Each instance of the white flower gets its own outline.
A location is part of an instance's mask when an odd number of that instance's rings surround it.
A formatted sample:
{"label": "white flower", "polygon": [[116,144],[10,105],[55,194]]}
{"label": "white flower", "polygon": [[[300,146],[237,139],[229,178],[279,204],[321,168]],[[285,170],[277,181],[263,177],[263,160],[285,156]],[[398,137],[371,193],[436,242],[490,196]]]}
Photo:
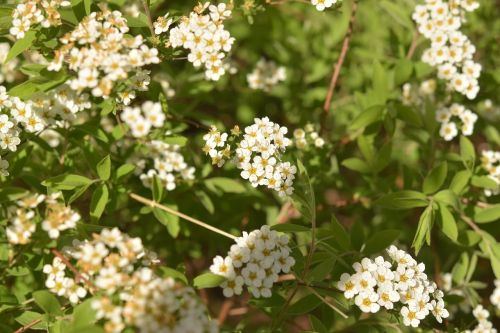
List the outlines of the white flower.
{"label": "white flower", "polygon": [[218,275],[228,278],[230,278],[234,277],[234,269],[232,263],[232,259],[228,256],[224,258],[221,257],[221,256],[217,256],[213,259],[213,263],[210,267],[210,271],[215,274]]}
{"label": "white flower", "polygon": [[441,125],[440,132],[439,132],[441,137],[443,137],[446,141],[450,141],[455,137],[458,135],[458,130],[455,124],[456,123],[450,122],[448,123],[444,123]]}
{"label": "white flower", "polygon": [[228,279],[221,284],[221,286],[223,289],[223,293],[225,297],[231,297],[234,295],[241,295],[243,288],[244,280],[242,276],[236,276],[236,277]]}
{"label": "white flower", "polygon": [[409,306],[403,306],[401,310],[401,314],[403,317],[403,321],[404,325],[409,326],[411,326],[415,328],[419,326],[420,322],[424,317],[415,307]]}
{"label": "white flower", "polygon": [[311,0],[312,5],[314,5],[318,11],[323,11],[327,8],[330,8],[333,4],[337,3],[337,0]]}
{"label": "white flower", "polygon": [[372,291],[361,291],[355,298],[355,303],[363,312],[370,313],[375,313],[379,311],[380,307],[380,306],[377,302],[379,297],[378,294]]}
{"label": "white flower", "polygon": [[342,292],[343,290],[345,298],[350,299],[354,297],[359,292],[357,288],[356,287],[356,282],[351,275],[347,274],[348,273],[343,273],[340,278],[340,280],[338,283],[338,287]]}

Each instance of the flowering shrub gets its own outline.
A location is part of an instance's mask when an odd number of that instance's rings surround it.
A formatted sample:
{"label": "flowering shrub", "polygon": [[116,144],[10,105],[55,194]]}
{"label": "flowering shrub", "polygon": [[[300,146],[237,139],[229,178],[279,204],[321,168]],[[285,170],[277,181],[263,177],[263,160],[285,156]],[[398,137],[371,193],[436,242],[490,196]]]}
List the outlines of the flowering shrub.
{"label": "flowering shrub", "polygon": [[98,333],[326,332],[498,332],[500,309],[500,96],[499,1],[455,0],[376,1],[344,0],[224,0],[205,2],[179,0],[5,0],[0,8],[0,332]]}

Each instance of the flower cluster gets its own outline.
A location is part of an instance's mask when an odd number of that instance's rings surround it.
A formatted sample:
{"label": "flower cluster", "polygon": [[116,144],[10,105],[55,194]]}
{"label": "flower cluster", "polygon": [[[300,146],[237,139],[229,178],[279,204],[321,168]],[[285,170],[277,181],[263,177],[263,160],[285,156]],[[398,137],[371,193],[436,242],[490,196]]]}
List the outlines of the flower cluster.
{"label": "flower cluster", "polygon": [[302,150],[306,150],[309,146],[313,145],[318,148],[322,148],[325,143],[324,139],[320,137],[318,133],[312,124],[307,124],[304,129],[300,128],[293,130],[293,136],[294,138],[293,143],[298,149]]}
{"label": "flower cluster", "polygon": [[247,81],[250,88],[256,90],[262,90],[268,92],[276,85],[280,82],[286,80],[286,71],[285,67],[281,66],[277,66],[275,62],[271,61],[267,61],[262,58],[257,63],[254,69],[251,73],[247,75]]}
{"label": "flower cluster", "polygon": [[488,320],[488,319],[490,315],[489,311],[485,309],[482,305],[478,305],[473,309],[473,314],[477,321],[478,321],[478,325],[471,331],[472,330],[466,330],[465,333],[495,333],[498,331],[493,327],[493,323]]}
{"label": "flower cluster", "polygon": [[77,223],[80,219],[80,215],[69,207],[59,200],[60,192],[49,196],[41,195],[32,195],[16,202],[16,207],[12,207],[10,210],[11,217],[9,226],[6,229],[6,234],[8,239],[11,244],[28,244],[32,235],[36,230],[36,219],[38,218],[35,213],[37,207],[44,202],[45,208],[41,224],[42,229],[47,232],[48,236],[52,239],[57,239],[62,231],[75,228]]}
{"label": "flower cluster", "polygon": [[330,7],[338,2],[338,0],[311,0],[312,5],[314,5],[318,11],[323,11],[327,8],[331,8]]}
{"label": "flower cluster", "polygon": [[31,0],[23,0],[14,10],[12,14],[12,26],[9,33],[17,39],[22,39],[27,31],[34,25],[39,24],[45,28],[61,25],[61,18],[58,9],[61,7],[67,7],[71,5],[71,2],[67,0],[53,0],[49,1]]}
{"label": "flower cluster", "polygon": [[[235,155],[233,160],[238,169],[242,170],[240,174],[242,178],[249,180],[252,186],[256,187],[260,185],[278,191],[280,196],[292,195],[293,191],[293,180],[295,179],[296,167],[289,162],[281,162],[281,155],[291,143],[290,139],[286,138],[287,128],[271,122],[268,117],[254,119],[255,123],[245,128],[243,138],[236,145]],[[205,141],[204,152],[212,158],[212,163],[221,167],[225,162],[225,160],[231,158],[231,143],[226,143],[229,134],[220,132],[213,126],[210,131],[203,138]],[[240,134],[239,128],[235,127],[232,131],[232,135],[231,140],[236,140]]]}
{"label": "flower cluster", "polygon": [[496,195],[500,193],[500,151],[495,151],[487,150],[482,152],[481,160],[482,166],[488,173],[488,178],[492,179],[498,185],[497,189],[485,189],[485,194],[488,196]]}
{"label": "flower cluster", "polygon": [[157,48],[150,48],[145,44],[142,35],[131,37],[127,35],[129,30],[126,20],[119,11],[111,11],[101,4],[101,12],[93,12],[79,23],[74,30],[63,36],[60,40],[63,46],[56,50],[54,58],[48,67],[49,70],[58,71],[65,65],[72,71],[76,73],[76,77],[70,79],[68,83],[72,89],[79,92],[89,89],[93,96],[106,98],[116,91],[120,101],[127,105],[135,96],[135,90],[143,91],[148,89],[150,81],[149,72],[141,69],[144,66],[159,63],[158,52]]}
{"label": "flower cluster", "polygon": [[404,105],[420,105],[426,98],[430,98],[434,97],[435,92],[437,84],[434,79],[430,79],[422,82],[418,87],[413,85],[410,83],[405,83],[402,87],[402,93],[401,100]]}
{"label": "flower cluster", "polygon": [[[12,151],[16,151],[18,146],[21,142],[21,135],[23,131],[30,133],[38,133],[45,129],[49,126],[60,127],[64,126],[65,121],[74,121],[78,112],[90,108],[90,103],[87,95],[83,94],[77,96],[67,85],[63,85],[47,93],[34,93],[30,101],[25,102],[17,97],[10,97],[7,93],[5,87],[0,86],[0,149]],[[8,175],[7,169],[8,163],[4,161],[0,165],[0,169],[4,170],[2,175]]]}
{"label": "flower cluster", "polygon": [[9,83],[14,81],[18,75],[19,61],[17,58],[11,59],[8,63],[4,63],[11,48],[9,43],[3,41],[0,45],[0,84],[7,82]]}
{"label": "flower cluster", "polygon": [[127,328],[136,328],[138,332],[145,333],[168,332],[217,332],[217,326],[207,318],[206,310],[191,288],[177,284],[172,278],[159,278],[148,266],[155,260],[153,254],[146,253],[140,238],[133,238],[115,229],[103,229],[100,234],[94,234],[92,240],[74,241],[74,247],[63,249],[62,256],[67,259],[67,263],[62,262],[59,256],[54,258],[52,265],[45,265],[44,271],[47,275],[46,286],[55,294],[66,297],[73,303],[77,303],[90,291],[94,292],[93,308],[96,312],[97,319],[103,321],[106,332],[121,332]]}
{"label": "flower cluster", "polygon": [[419,323],[431,312],[438,322],[442,322],[442,318],[446,318],[450,315],[444,307],[443,292],[437,288],[436,283],[428,280],[423,263],[419,263],[406,252],[391,246],[386,250],[392,262],[386,260],[381,256],[374,259],[364,258],[359,262],[353,263],[354,274],[343,273],[338,284],[339,289],[344,292],[344,296],[348,299],[354,298],[356,304],[363,312],[376,313],[383,307],[389,310],[393,309],[398,302],[403,304],[400,313],[406,326],[418,327]]}
{"label": "flower cluster", "polygon": [[474,129],[474,125],[478,118],[476,114],[466,108],[462,105],[455,103],[448,107],[443,107],[436,112],[436,119],[441,125],[439,135],[447,141],[450,141],[458,135],[458,130],[460,130],[464,136],[469,136],[473,134]]}
{"label": "flower cluster", "polygon": [[289,240],[286,235],[280,235],[275,231],[270,230],[269,226],[262,226],[260,230],[255,230],[249,233],[243,232],[243,236],[236,239],[236,244],[232,245],[228,254],[225,258],[218,256],[214,258],[213,263],[210,268],[211,273],[222,276],[227,279],[221,284],[224,296],[229,297],[242,294],[244,284],[254,297],[271,297],[273,284],[277,282],[280,272],[288,273],[295,263],[294,258],[290,256],[290,249],[287,244]]}
{"label": "flower cluster", "polygon": [[471,99],[475,98],[479,90],[478,78],[481,71],[481,65],[473,61],[473,57],[476,51],[475,47],[465,35],[459,30],[461,26],[465,21],[464,15],[464,11],[473,11],[479,7],[479,2],[472,0],[451,1],[435,0],[426,0],[426,5],[417,5],[412,16],[417,23],[419,32],[427,38],[431,40],[431,47],[424,52],[422,60],[427,63],[438,68],[438,78],[447,80],[453,89]]}
{"label": "flower cluster", "polygon": [[[232,8],[223,3],[216,5],[212,5],[208,2],[195,7],[189,16],[185,16],[180,19],[180,24],[170,30],[169,37],[169,42],[171,46],[175,48],[180,47],[189,50],[188,61],[192,63],[194,67],[199,67],[204,64],[205,70],[205,75],[207,79],[217,81],[226,71],[226,65],[224,61],[228,52],[231,50],[234,39],[224,27],[224,21],[232,15]],[[166,31],[170,25],[170,20],[164,17],[161,24],[157,22],[155,30],[160,31]]]}
{"label": "flower cluster", "polygon": [[120,117],[130,128],[133,136],[139,138],[148,135],[153,127],[160,128],[164,126],[165,118],[166,118],[160,103],[157,102],[145,101],[141,107],[125,107]]}
{"label": "flower cluster", "polygon": [[151,169],[145,171],[148,165],[148,161],[142,157],[133,163],[139,166],[138,171],[140,174],[140,178],[144,186],[150,188],[154,177],[157,176],[167,190],[171,191],[175,189],[179,183],[194,180],[194,176],[195,168],[188,165],[185,161],[183,156],[180,152],[180,146],[165,143],[165,142],[154,140],[145,144],[146,148],[146,152],[142,155],[152,160],[153,164]]}

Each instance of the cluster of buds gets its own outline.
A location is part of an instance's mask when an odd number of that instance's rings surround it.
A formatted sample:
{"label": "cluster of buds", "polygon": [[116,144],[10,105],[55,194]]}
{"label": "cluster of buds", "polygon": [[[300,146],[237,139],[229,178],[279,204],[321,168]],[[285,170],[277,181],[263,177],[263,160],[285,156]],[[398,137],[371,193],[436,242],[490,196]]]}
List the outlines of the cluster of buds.
{"label": "cluster of buds", "polygon": [[485,189],[486,196],[496,195],[500,193],[500,151],[486,150],[482,152],[481,161],[482,166],[486,171],[488,173],[487,177],[494,181],[498,185],[496,189]]}
{"label": "cluster of buds", "polygon": [[276,85],[281,82],[286,80],[286,71],[285,67],[281,66],[277,66],[275,62],[271,61],[267,61],[264,59],[260,59],[257,63],[253,71],[247,75],[247,81],[251,89],[258,90],[262,90],[268,92]]}

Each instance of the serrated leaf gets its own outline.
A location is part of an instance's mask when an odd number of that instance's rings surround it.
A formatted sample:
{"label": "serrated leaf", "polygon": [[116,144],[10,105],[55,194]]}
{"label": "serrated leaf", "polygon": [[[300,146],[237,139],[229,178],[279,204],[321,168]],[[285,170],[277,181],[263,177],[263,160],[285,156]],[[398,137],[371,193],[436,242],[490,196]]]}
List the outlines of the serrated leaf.
{"label": "serrated leaf", "polygon": [[434,211],[432,203],[424,211],[420,217],[416,233],[414,239],[411,246],[415,249],[415,253],[418,254],[425,241],[430,245],[430,233],[434,220]]}

